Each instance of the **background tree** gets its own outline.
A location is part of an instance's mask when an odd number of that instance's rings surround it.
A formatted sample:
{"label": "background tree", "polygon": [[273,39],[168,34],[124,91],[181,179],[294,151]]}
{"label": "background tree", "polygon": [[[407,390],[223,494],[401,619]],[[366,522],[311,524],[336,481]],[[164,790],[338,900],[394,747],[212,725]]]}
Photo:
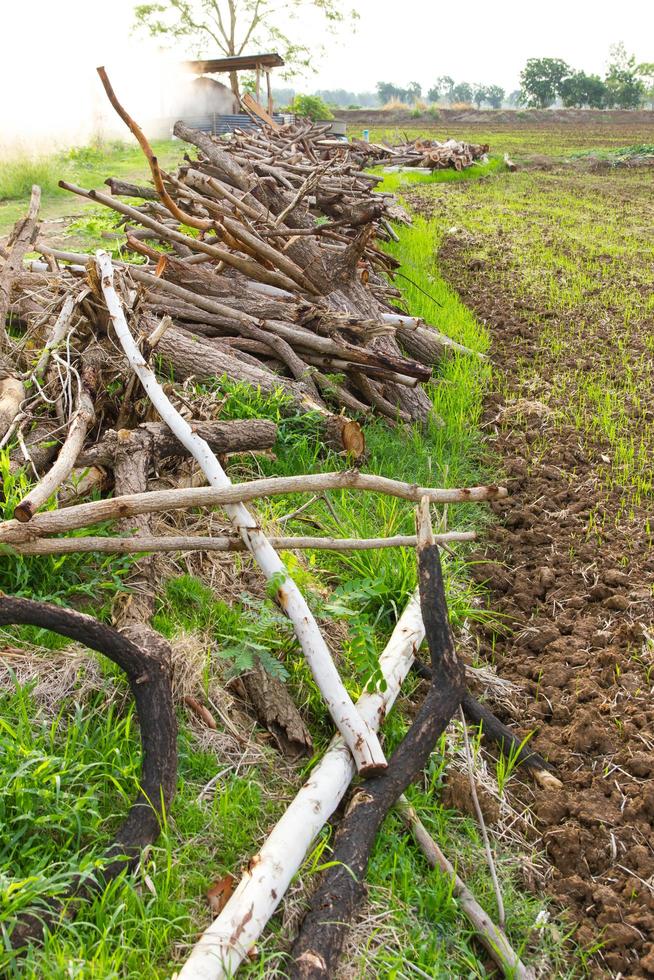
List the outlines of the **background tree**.
{"label": "background tree", "polygon": [[407,86],[406,93],[408,97],[407,101],[414,103],[420,99],[422,93],[422,89],[420,83],[416,82],[412,82]]}
{"label": "background tree", "polygon": [[564,107],[579,107],[602,108],[606,105],[607,95],[606,85],[598,75],[588,75],[582,71],[578,71],[563,79],[559,91]]}
{"label": "background tree", "polygon": [[638,75],[635,59],[633,55],[628,55],[624,43],[620,42],[611,46],[610,51],[610,60],[605,80],[608,106],[626,109],[638,108],[642,103],[645,96],[645,87]]}
{"label": "background tree", "polygon": [[395,84],[387,82],[378,82],[376,85],[377,94],[380,104],[384,105],[391,100],[399,98],[398,92],[400,91]]}
{"label": "background tree", "polygon": [[536,59],[532,58],[528,60],[521,74],[521,98],[524,105],[537,108],[546,108],[552,105],[560,91],[560,87],[563,79],[571,75],[572,71],[564,60],[553,58],[546,58]]}
{"label": "background tree", "polygon": [[[345,21],[354,21],[358,16],[355,11],[346,8],[341,0],[287,0],[283,5],[276,0],[159,0],[155,2],[139,4],[135,8],[135,27],[146,31],[160,40],[169,38],[173,41],[184,40],[197,56],[216,52],[228,57],[266,50],[277,51],[286,63],[285,77],[313,68],[317,47],[311,48],[282,28],[282,24],[300,24],[302,12],[317,11],[324,19],[323,33],[334,35]],[[238,74],[230,73],[231,90],[239,97]]]}
{"label": "background tree", "polygon": [[506,99],[508,105],[512,107],[516,107],[521,104],[522,100],[522,92],[519,88],[510,92]]}
{"label": "background tree", "polygon": [[486,88],[486,100],[493,109],[499,109],[504,101],[505,95],[505,90],[501,87],[497,85],[491,85]]}
{"label": "background tree", "polygon": [[483,103],[487,101],[487,87],[476,83],[472,88],[472,100],[478,109],[480,109]]}
{"label": "background tree", "polygon": [[298,116],[309,118],[314,121],[321,120],[330,120],[334,118],[333,114],[321,97],[317,95],[310,95],[296,94],[289,110]]}
{"label": "background tree", "polygon": [[649,102],[650,108],[654,109],[654,62],[649,63],[642,63],[637,66],[636,71],[638,76],[642,82],[644,87],[645,100]]}
{"label": "background tree", "polygon": [[438,102],[441,97],[441,90],[439,85],[435,84],[428,90],[427,94],[427,98],[430,103],[434,103]]}
{"label": "background tree", "polygon": [[453,100],[452,94],[454,87],[454,79],[449,76],[440,76],[436,81],[436,86],[439,90],[443,98],[445,98],[450,104]]}
{"label": "background tree", "polygon": [[466,82],[461,82],[454,86],[451,92],[450,103],[456,102],[469,103],[472,101],[473,93],[472,86]]}

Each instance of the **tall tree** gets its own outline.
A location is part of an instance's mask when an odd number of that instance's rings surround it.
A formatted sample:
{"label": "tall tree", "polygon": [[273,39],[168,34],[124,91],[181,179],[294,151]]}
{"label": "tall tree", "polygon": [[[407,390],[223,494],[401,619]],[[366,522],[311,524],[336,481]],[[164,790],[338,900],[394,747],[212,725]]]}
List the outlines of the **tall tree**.
{"label": "tall tree", "polygon": [[552,105],[560,91],[560,87],[563,79],[571,75],[572,71],[565,61],[555,58],[533,58],[528,60],[521,74],[521,81],[522,103],[529,107],[540,108],[546,108]]}
{"label": "tall tree", "polygon": [[436,81],[436,86],[447,101],[451,103],[453,100],[452,94],[454,87],[454,79],[449,76],[440,76]]}
{"label": "tall tree", "polygon": [[650,108],[654,109],[654,62],[642,63],[638,65],[636,70],[639,78],[643,82],[646,101],[650,103]]}
{"label": "tall tree", "polygon": [[[227,58],[267,50],[277,51],[284,59],[287,68],[286,77],[304,70],[312,69],[317,50],[324,51],[324,46],[309,46],[284,26],[301,23],[302,15],[316,10],[323,20],[323,35],[334,35],[346,21],[353,22],[359,16],[354,10],[346,7],[343,0],[256,0],[158,0],[135,6],[135,27],[159,39],[184,40],[197,56],[205,55],[215,50]],[[235,95],[239,95],[238,75],[234,72],[230,74],[231,87]]]}
{"label": "tall tree", "polygon": [[627,54],[625,46],[621,41],[610,47],[610,59],[605,81],[607,92],[607,106],[628,109],[638,108],[642,103],[645,96],[645,87],[638,75],[635,57]]}
{"label": "tall tree", "polygon": [[487,86],[476,84],[472,88],[472,100],[478,109],[480,109],[483,103],[487,101]]}
{"label": "tall tree", "polygon": [[582,71],[578,71],[563,79],[559,89],[562,102],[565,107],[579,107],[602,108],[606,105],[607,95],[607,86],[598,75],[588,75]]}
{"label": "tall tree", "polygon": [[427,95],[427,98],[430,103],[434,103],[438,102],[441,97],[441,89],[438,83],[429,88]]}
{"label": "tall tree", "polygon": [[466,82],[461,82],[454,86],[451,92],[450,102],[455,102],[468,103],[472,101],[473,95],[473,90],[471,85]]}
{"label": "tall tree", "polygon": [[486,100],[493,109],[499,109],[504,101],[505,95],[505,90],[501,87],[497,85],[492,85],[487,87],[486,92]]}

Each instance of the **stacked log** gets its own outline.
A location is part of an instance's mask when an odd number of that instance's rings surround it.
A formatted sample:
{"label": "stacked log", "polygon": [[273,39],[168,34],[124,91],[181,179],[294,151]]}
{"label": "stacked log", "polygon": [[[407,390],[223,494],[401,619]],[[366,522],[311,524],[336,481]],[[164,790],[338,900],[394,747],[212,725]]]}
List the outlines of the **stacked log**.
{"label": "stacked log", "polygon": [[366,143],[360,140],[354,140],[354,151],[362,166],[383,165],[388,168],[414,167],[435,170],[451,168],[460,171],[471,166],[476,162],[483,162],[490,149],[489,144],[474,144],[450,139],[445,141],[431,140],[419,137],[400,145],[391,146],[383,143]]}

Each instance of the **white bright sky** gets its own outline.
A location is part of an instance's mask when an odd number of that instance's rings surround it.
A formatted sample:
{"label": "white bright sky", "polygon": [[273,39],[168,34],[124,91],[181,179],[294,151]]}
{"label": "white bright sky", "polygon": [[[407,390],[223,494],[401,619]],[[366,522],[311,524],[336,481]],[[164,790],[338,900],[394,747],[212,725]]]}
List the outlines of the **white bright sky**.
{"label": "white bright sky", "polygon": [[[332,41],[316,75],[292,83],[297,90],[341,87],[355,91],[372,90],[379,79],[403,84],[418,80],[426,91],[439,75],[448,74],[458,80],[501,84],[508,92],[518,87],[520,70],[528,57],[556,56],[585,71],[603,73],[610,44],[622,40],[639,61],[654,61],[654,3],[647,0],[548,0],[538,4],[522,0],[351,0],[361,15],[355,34],[348,28],[337,41]],[[112,127],[94,69],[97,64],[105,64],[117,90],[134,114],[164,115],[167,101],[178,83],[173,60],[188,54],[180,49],[162,61],[153,42],[129,36],[134,0],[0,0],[0,148],[22,140],[25,146],[37,136],[64,144],[95,129]],[[315,21],[310,16],[299,29],[310,41]]]}

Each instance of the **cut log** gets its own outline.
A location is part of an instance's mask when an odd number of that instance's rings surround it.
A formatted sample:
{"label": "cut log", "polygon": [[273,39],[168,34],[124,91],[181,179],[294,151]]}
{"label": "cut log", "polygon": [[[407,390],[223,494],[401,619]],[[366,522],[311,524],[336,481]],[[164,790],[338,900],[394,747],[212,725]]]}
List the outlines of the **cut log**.
{"label": "cut log", "polygon": [[[5,349],[9,346],[9,340],[6,328],[6,320],[10,305],[12,284],[15,274],[22,272],[24,255],[33,249],[39,230],[38,214],[41,198],[41,189],[35,184],[32,188],[29,207],[26,217],[17,221],[12,230],[7,246],[7,255],[0,270],[0,350]],[[2,430],[1,435],[7,430]]]}
{"label": "cut log", "polygon": [[9,375],[0,380],[0,439],[5,436],[14,423],[26,394],[24,385],[20,379],[16,376]]}
{"label": "cut log", "polygon": [[[205,422],[201,421],[191,421],[190,425],[194,432],[208,443],[213,451],[219,454],[235,453],[271,449],[275,443],[277,436],[277,427],[274,422],[264,419],[249,419],[224,422],[218,421]],[[148,433],[151,441],[151,451],[154,459],[161,460],[173,456],[189,456],[187,448],[183,446],[164,423],[148,422],[140,425],[137,430]],[[101,442],[83,451],[78,458],[79,465],[93,465],[110,466],[121,441],[124,437],[122,431],[107,430]]]}

